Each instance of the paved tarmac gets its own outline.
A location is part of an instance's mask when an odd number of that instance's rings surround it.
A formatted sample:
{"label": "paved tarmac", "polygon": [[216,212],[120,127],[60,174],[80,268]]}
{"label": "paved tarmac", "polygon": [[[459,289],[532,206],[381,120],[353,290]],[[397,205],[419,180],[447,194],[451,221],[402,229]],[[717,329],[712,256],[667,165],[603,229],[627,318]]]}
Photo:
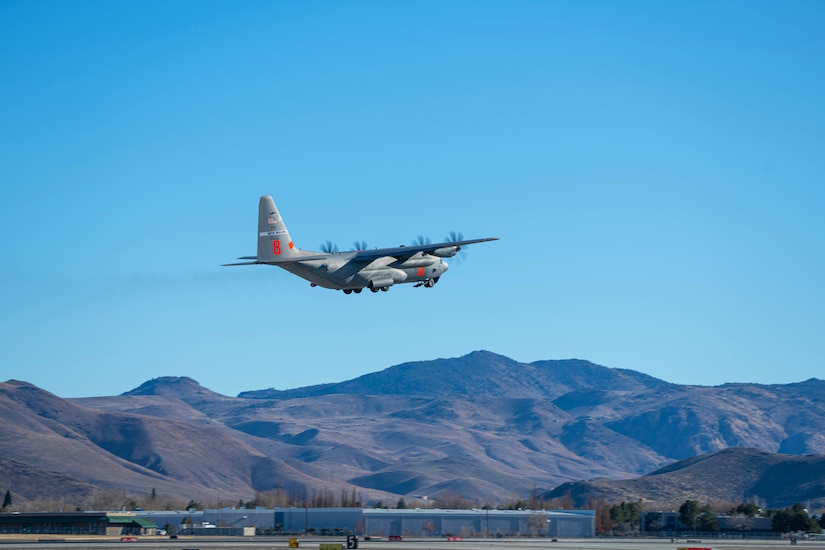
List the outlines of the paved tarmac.
{"label": "paved tarmac", "polygon": [[[401,541],[374,540],[368,541],[359,540],[359,550],[619,550],[678,550],[683,548],[721,550],[775,550],[792,547],[788,540],[754,541],[714,539],[688,543],[683,539],[673,542],[668,539],[560,539],[555,542],[545,538],[537,539],[516,538],[512,539],[466,539],[452,542],[445,539],[405,539]],[[42,540],[50,537],[41,539],[15,540],[0,538],[0,550],[62,549],[119,550],[196,550],[223,549],[252,550],[279,550],[288,548],[288,539],[263,537],[247,538],[222,537],[218,538],[194,538],[171,540],[165,537],[141,537],[137,542],[122,542],[110,539]],[[340,537],[331,538],[299,538],[299,549],[320,550],[322,544],[340,544],[346,550],[346,541]],[[795,548],[802,550],[825,550],[825,541],[813,541],[799,540]]]}

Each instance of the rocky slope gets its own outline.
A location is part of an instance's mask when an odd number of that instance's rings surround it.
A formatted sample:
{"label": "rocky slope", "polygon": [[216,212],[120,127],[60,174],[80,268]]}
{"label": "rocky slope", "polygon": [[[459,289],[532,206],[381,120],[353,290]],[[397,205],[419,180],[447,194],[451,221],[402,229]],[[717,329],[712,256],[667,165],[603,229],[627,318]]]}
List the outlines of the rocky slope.
{"label": "rocky slope", "polygon": [[[345,382],[282,391],[261,389],[230,397],[215,393],[186,378],[158,378],[120,396],[65,400],[25,383],[12,381],[0,385],[0,458],[66,476],[66,482],[132,490],[145,493],[152,489],[193,499],[219,492],[227,498],[251,498],[255,492],[280,487],[297,491],[316,488],[356,490],[367,499],[459,495],[478,503],[495,503],[526,495],[535,488],[548,490],[565,482],[598,478],[629,479],[685,459],[736,447],[749,447],[770,453],[825,454],[825,382],[816,379],[788,385],[730,384],[718,387],[679,386],[628,370],[612,369],[581,360],[543,361],[525,364],[488,352],[475,352],[460,358],[403,364]],[[731,498],[744,493],[741,487],[729,491]]]}
{"label": "rocky slope", "polygon": [[649,507],[672,508],[689,499],[701,501],[752,502],[775,508],[791,506],[796,503],[804,503],[812,510],[825,509],[825,455],[782,455],[749,448],[731,448],[719,452],[683,460],[635,479],[621,480],[598,479],[566,483],[542,495],[545,500],[569,496],[578,507],[597,500],[608,502],[643,500]]}

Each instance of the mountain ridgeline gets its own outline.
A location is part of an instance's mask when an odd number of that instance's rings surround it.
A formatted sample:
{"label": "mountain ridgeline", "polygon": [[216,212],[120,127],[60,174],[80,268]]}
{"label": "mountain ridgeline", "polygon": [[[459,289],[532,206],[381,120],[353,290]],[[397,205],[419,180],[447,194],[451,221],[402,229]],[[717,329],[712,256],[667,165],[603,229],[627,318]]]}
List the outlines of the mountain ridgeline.
{"label": "mountain ridgeline", "polygon": [[801,497],[825,505],[825,456],[825,446],[825,381],[815,379],[784,385],[731,384],[715,387],[679,386],[630,370],[606,368],[580,359],[522,363],[483,350],[458,358],[401,364],[345,382],[280,391],[276,389],[249,391],[232,398],[206,389],[190,378],[159,377],[119,396],[64,399],[22,381],[0,383],[0,475],[15,495],[29,499],[85,494],[97,487],[147,494],[151,490],[188,499],[207,499],[217,493],[240,500],[271,489],[299,492],[310,490],[357,491],[366,502],[447,495],[494,504],[542,491],[549,499],[565,494],[581,504],[594,497],[614,501],[639,498],[668,505],[689,499],[742,501],[755,497],[768,506],[788,506]]}
{"label": "mountain ridgeline", "polygon": [[667,382],[631,370],[606,368],[587,361],[574,359],[520,363],[506,357],[483,351],[478,351],[459,358],[406,363],[340,383],[319,385],[283,391],[273,389],[244,392],[238,396],[259,399],[287,399],[335,394],[420,396],[431,398],[483,396],[501,398],[527,398],[553,400],[571,391],[603,387],[618,391],[635,391],[667,386]]}

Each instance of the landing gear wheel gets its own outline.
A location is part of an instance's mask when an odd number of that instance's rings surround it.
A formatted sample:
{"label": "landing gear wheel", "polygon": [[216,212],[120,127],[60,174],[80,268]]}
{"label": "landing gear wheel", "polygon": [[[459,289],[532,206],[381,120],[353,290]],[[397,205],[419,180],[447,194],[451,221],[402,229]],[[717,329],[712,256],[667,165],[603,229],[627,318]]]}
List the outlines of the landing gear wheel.
{"label": "landing gear wheel", "polygon": [[381,291],[385,292],[389,290],[389,286],[385,286],[380,288]]}
{"label": "landing gear wheel", "polygon": [[379,288],[372,287],[370,288],[371,292],[376,293],[379,291]]}
{"label": "landing gear wheel", "polygon": [[343,289],[343,292],[348,295],[352,293],[352,290],[350,289]]}
{"label": "landing gear wheel", "polygon": [[352,290],[354,291],[353,292],[357,293],[355,294],[360,294],[362,292],[362,288],[357,288]]}

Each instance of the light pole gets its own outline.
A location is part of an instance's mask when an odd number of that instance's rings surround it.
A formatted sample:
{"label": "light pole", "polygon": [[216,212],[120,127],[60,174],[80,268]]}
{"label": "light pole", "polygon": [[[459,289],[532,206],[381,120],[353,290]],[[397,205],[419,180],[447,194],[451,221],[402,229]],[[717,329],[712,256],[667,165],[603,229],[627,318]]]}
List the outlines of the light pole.
{"label": "light pole", "polygon": [[485,520],[486,518],[486,535],[488,539],[490,536],[489,515],[489,506],[485,508],[486,515]]}

